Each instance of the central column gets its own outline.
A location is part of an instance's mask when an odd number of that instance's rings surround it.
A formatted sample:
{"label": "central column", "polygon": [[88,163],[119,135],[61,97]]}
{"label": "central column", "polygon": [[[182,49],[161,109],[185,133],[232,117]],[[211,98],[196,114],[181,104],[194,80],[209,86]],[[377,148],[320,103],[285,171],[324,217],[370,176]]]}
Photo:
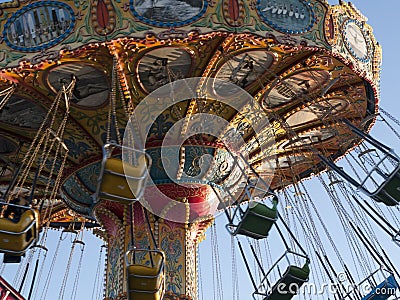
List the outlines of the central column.
{"label": "central column", "polygon": [[[134,203],[133,227],[135,247],[139,249],[154,249],[153,243],[149,227],[150,226],[158,247],[165,253],[165,300],[171,300],[198,299],[197,286],[197,254],[198,244],[205,238],[205,231],[213,222],[213,216],[205,217],[201,220],[188,224],[179,223],[160,218],[148,212],[149,222],[148,225],[141,203]],[[104,230],[104,237],[107,243],[106,277],[105,284],[105,300],[127,299],[127,280],[125,254],[128,250],[131,242],[131,227],[130,210],[129,206],[111,202],[104,201],[95,208],[95,215]]]}

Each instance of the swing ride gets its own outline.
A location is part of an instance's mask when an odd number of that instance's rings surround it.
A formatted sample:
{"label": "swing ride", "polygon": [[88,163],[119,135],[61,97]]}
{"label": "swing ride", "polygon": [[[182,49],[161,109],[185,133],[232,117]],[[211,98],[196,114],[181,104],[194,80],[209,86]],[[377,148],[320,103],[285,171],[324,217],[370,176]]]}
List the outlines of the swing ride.
{"label": "swing ride", "polygon": [[[12,287],[0,277],[0,299],[46,299],[58,252],[67,236],[71,238],[71,250],[58,298],[64,299],[74,251],[80,250],[72,295],[76,299],[85,244],[82,233],[89,229],[103,241],[106,251],[104,290],[100,277],[102,266],[99,259],[95,283],[102,292],[96,299],[162,300],[199,299],[201,266],[198,249],[209,227],[213,246],[217,247],[214,220],[220,211],[226,219],[226,234],[232,237],[232,258],[238,250],[253,287],[252,299],[279,300],[306,297],[302,292],[303,287],[328,283],[336,290],[322,292],[321,299],[393,299],[400,294],[399,273],[372,226],[400,246],[399,196],[400,184],[400,156],[371,132],[374,126],[383,126],[399,140],[399,122],[379,105],[381,50],[364,15],[350,3],[331,5],[325,0],[237,0],[105,1],[29,1],[7,0],[0,3],[2,39],[0,47],[0,251],[3,255],[2,269],[18,262],[21,268]],[[52,229],[62,229],[46,280],[42,282],[49,235]],[[329,227],[317,205],[331,203],[338,219],[333,228]],[[324,199],[312,196],[304,179],[316,177],[326,194]],[[217,299],[223,299],[218,254],[212,253],[215,260],[212,277],[217,285]],[[341,238],[351,257],[345,257],[333,240],[338,227],[344,228]],[[29,292],[23,293],[30,275],[32,283]],[[339,274],[345,274],[347,282],[342,281]]]}

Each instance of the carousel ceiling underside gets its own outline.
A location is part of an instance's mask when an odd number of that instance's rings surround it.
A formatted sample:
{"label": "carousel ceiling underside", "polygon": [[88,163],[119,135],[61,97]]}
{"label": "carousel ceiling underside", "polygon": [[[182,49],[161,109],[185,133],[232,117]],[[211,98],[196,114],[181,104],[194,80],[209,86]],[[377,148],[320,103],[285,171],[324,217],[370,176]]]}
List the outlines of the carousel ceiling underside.
{"label": "carousel ceiling underside", "polygon": [[[273,188],[281,188],[323,169],[313,149],[327,156],[340,157],[357,142],[340,120],[346,117],[358,125],[375,112],[379,91],[380,51],[363,16],[348,4],[332,8],[323,1],[313,1],[307,6],[304,1],[290,1],[300,7],[300,13],[293,12],[291,23],[277,18],[268,7],[270,2],[261,0],[253,7],[250,2],[222,1],[217,3],[192,1],[178,1],[188,13],[187,19],[176,21],[176,14],[169,19],[157,17],[157,10],[150,12],[140,3],[133,1],[120,8],[107,1],[95,1],[87,6],[78,6],[68,1],[60,2],[36,1],[22,7],[18,1],[11,1],[3,11],[2,28],[6,38],[0,46],[1,60],[0,91],[15,85],[15,91],[0,113],[0,156],[3,166],[0,184],[5,187],[9,183],[17,156],[27,151],[63,83],[70,82],[73,74],[77,81],[70,100],[69,114],[63,140],[69,151],[62,180],[62,191],[69,207],[84,215],[89,215],[96,183],[102,146],[106,140],[109,117],[109,100],[115,88],[112,84],[113,65],[116,66],[121,93],[117,93],[115,116],[122,134],[128,119],[126,111],[131,112],[149,93],[174,80],[193,77],[205,77],[218,78],[235,84],[246,90],[260,105],[268,117],[270,125],[265,132],[273,132],[274,140],[258,140],[241,113],[226,105],[205,99],[202,106],[192,104],[192,99],[186,99],[172,106],[158,117],[147,138],[147,147],[150,152],[156,149],[172,124],[189,115],[205,112],[224,118],[243,136],[251,165],[264,175],[271,177]],[[53,7],[57,9],[57,35],[32,32],[20,38],[17,26],[28,27],[43,10],[52,16]],[[363,38],[362,47],[352,48],[351,33],[361,31]],[[219,145],[217,137],[202,135],[199,140],[208,145]],[[108,21],[96,20],[96,12],[107,12]],[[65,105],[61,105],[56,113],[60,115],[56,122],[60,122],[66,111]],[[32,182],[38,163],[34,162],[27,181]],[[276,167],[275,175],[268,174],[265,166]],[[260,151],[261,146],[270,146],[272,150],[267,153]],[[44,183],[38,180],[38,197]],[[363,125],[367,130],[370,123],[364,121]],[[285,17],[290,19],[288,7]]]}

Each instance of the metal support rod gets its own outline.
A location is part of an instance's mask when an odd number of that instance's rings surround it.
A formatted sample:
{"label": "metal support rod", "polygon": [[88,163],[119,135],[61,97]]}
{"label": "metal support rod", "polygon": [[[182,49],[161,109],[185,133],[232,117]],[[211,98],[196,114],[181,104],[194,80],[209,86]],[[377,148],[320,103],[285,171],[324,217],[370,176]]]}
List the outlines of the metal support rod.
{"label": "metal support rod", "polygon": [[364,245],[368,251],[374,259],[379,265],[383,264],[388,270],[392,270],[391,269],[379,253],[373,246],[366,238],[364,234],[360,229],[357,225],[357,228],[351,221],[350,223],[351,227],[352,227],[356,234]]}
{"label": "metal support rod", "polygon": [[[378,218],[392,230],[395,232],[397,232],[397,231],[389,222],[376,212],[376,211],[368,202],[364,200],[364,202],[368,207],[371,210],[375,213]],[[370,214],[368,210],[363,207],[362,207],[365,212],[368,212],[366,213],[372,217],[375,222],[379,225],[379,224],[375,218]],[[353,194],[353,198],[356,199],[354,196]],[[380,226],[384,229],[386,229],[382,227],[383,226]],[[391,234],[392,236],[394,235],[392,234]]]}
{"label": "metal support rod", "polygon": [[262,266],[261,262],[260,262],[258,257],[256,253],[255,252],[254,248],[252,244],[250,244],[250,247],[254,257],[255,257],[257,264],[260,269],[262,273],[264,278],[266,277],[266,274],[263,267]]}
{"label": "metal support rod", "polygon": [[[356,202],[369,217],[380,227],[386,232],[390,235],[392,235],[392,233],[386,228],[373,216],[371,212],[366,209],[357,198],[353,195],[352,196],[352,197]],[[385,219],[384,221],[387,226],[388,224],[386,220]],[[368,205],[366,201],[364,202]],[[374,212],[376,211],[374,210],[373,210]],[[389,225],[391,226],[390,223]]]}
{"label": "metal support rod", "polygon": [[[315,253],[317,257],[320,262],[320,263],[329,279],[332,285],[335,286],[335,282],[330,274],[328,269],[324,263],[320,255],[316,250]],[[342,290],[337,290],[337,292],[339,295],[339,299],[343,298],[341,291]],[[335,300],[337,300],[337,295],[335,292],[334,296]],[[339,284],[336,286],[341,286],[341,285],[340,281]]]}
{"label": "metal support rod", "polygon": [[36,186],[39,174],[40,167],[39,169],[39,166],[36,170],[34,179],[32,185],[31,190],[29,196],[29,201],[28,199],[29,204],[32,204],[33,199],[34,195],[34,193]]}
{"label": "metal support rod", "polygon": [[258,292],[258,288],[257,287],[254,279],[252,274],[248,263],[246,258],[241,244],[239,240],[238,243],[239,249],[240,251],[245,264],[247,270],[250,277],[252,283],[255,290],[256,291]]}
{"label": "metal support rod", "polygon": [[146,209],[144,209],[144,212],[146,220],[150,234],[152,238],[153,244],[154,242],[154,246],[157,250],[158,249],[158,245],[157,245],[155,237],[150,224],[148,213]]}
{"label": "metal support rod", "polygon": [[399,272],[398,272],[396,267],[395,267],[386,253],[386,251],[381,247],[380,247],[383,254],[386,259],[392,268],[391,270],[400,278],[400,276]]}
{"label": "metal support rod", "polygon": [[19,173],[21,169],[22,165],[19,165],[17,169],[14,172],[13,177],[4,194],[3,197],[4,200],[7,201],[7,198],[9,193],[13,187],[17,180]]}
{"label": "metal support rod", "polygon": [[[357,285],[347,266],[348,265],[344,264],[345,272],[345,273],[347,277],[351,283],[352,285],[356,287]],[[362,296],[358,288],[356,288],[355,291],[356,291],[356,295],[358,295],[358,299],[362,300],[361,299]],[[351,295],[350,298],[352,299]]]}
{"label": "metal support rod", "polygon": [[22,288],[25,282],[26,278],[29,268],[30,263],[28,262],[26,266],[25,270],[20,286],[18,290],[19,293],[21,293]]}
{"label": "metal support rod", "polygon": [[37,273],[39,262],[39,258],[37,258],[35,265],[35,267],[32,280],[31,283],[31,284],[28,296],[28,300],[32,299],[31,298],[31,297],[35,283],[35,281]]}
{"label": "metal support rod", "polygon": [[227,217],[227,218],[229,222],[229,224],[232,224],[233,222],[233,217],[232,219],[228,212],[228,208],[227,208],[223,199],[222,200],[219,194],[216,190],[213,184],[209,184],[209,186],[210,186],[217,197],[219,201],[224,207],[224,212]]}
{"label": "metal support rod", "polygon": [[[288,226],[284,221],[282,217],[281,217],[279,213],[278,212],[278,216],[284,226],[296,244],[302,252],[303,254],[307,256],[307,252],[304,249],[300,244],[297,239]],[[277,228],[280,233],[279,228],[280,227],[276,226]],[[280,232],[281,236],[283,235]],[[287,249],[289,249],[288,247]]]}

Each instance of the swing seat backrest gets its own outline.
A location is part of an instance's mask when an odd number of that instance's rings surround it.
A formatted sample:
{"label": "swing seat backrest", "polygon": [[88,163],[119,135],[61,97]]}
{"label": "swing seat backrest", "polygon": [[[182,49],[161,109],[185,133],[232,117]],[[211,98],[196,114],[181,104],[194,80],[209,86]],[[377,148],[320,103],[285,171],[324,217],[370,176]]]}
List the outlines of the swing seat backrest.
{"label": "swing seat backrest", "polygon": [[272,226],[276,221],[278,219],[277,202],[270,208],[264,204],[259,202],[253,202],[248,207],[244,213],[241,220],[233,234],[234,235],[238,234],[248,236],[255,239],[259,239],[266,238]]}
{"label": "swing seat backrest", "polygon": [[100,175],[100,187],[99,198],[114,201],[119,201],[125,203],[130,203],[136,200],[141,196],[144,186],[144,182],[146,175],[147,164],[146,157],[143,153],[137,160],[137,165],[131,165],[118,158],[107,158],[103,160],[104,173]]}
{"label": "swing seat backrest", "polygon": [[399,204],[400,200],[400,170],[396,170],[393,174],[391,174],[378,190],[370,195],[375,201],[382,202],[388,206],[393,206]]}
{"label": "swing seat backrest", "polygon": [[390,276],[372,290],[369,294],[362,298],[362,300],[384,300],[389,299],[393,294],[394,296],[396,292],[399,288],[399,286],[393,275],[390,275]]}
{"label": "swing seat backrest", "polygon": [[142,261],[147,263],[135,263],[127,265],[128,283],[128,299],[160,300],[164,292],[164,256],[162,252],[158,251],[151,251],[146,254]]}
{"label": "swing seat backrest", "polygon": [[297,293],[300,288],[304,283],[308,281],[310,272],[308,261],[302,268],[296,266],[290,265],[286,270],[282,277],[276,282],[272,288],[270,293],[263,300],[288,300],[293,298]]}
{"label": "swing seat backrest", "polygon": [[31,209],[27,209],[21,216],[17,223],[5,218],[0,218],[0,252],[22,255],[30,246],[34,244],[38,235],[38,214],[35,210]]}

